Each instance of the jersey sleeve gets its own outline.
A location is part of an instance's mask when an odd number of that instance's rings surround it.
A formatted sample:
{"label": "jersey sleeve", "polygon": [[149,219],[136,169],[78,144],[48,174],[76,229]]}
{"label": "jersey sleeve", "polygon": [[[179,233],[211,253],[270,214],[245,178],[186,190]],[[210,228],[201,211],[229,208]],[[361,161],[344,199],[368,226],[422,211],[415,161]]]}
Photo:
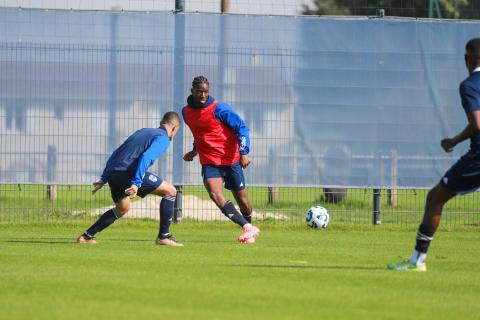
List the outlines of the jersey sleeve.
{"label": "jersey sleeve", "polygon": [[469,113],[476,110],[480,110],[480,93],[478,89],[467,81],[464,81],[460,86],[460,93],[463,107],[467,113]]}
{"label": "jersey sleeve", "polygon": [[250,149],[250,143],[249,130],[242,118],[236,113],[230,105],[223,103],[219,103],[215,110],[215,117],[220,121],[229,127],[237,136],[239,146],[239,150],[240,154],[245,155],[249,153]]}
{"label": "jersey sleeve", "polygon": [[154,138],[151,144],[147,150],[139,157],[137,170],[136,171],[134,177],[131,182],[133,184],[140,188],[142,184],[144,176],[147,170],[154,162],[158,158],[167,150],[170,143],[170,141],[167,135],[162,135]]}
{"label": "jersey sleeve", "polygon": [[112,153],[107,160],[106,163],[105,167],[101,175],[101,176],[100,180],[105,183],[107,183],[107,175],[108,171],[107,170],[109,162],[113,155],[113,153]]}

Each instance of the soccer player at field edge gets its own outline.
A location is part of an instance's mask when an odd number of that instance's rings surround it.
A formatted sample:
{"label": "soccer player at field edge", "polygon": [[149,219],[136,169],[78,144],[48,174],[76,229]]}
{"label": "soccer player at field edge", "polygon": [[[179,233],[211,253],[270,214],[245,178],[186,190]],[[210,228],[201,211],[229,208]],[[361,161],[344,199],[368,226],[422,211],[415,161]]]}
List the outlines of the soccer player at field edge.
{"label": "soccer player at field edge", "polygon": [[456,145],[465,140],[470,139],[470,150],[458,160],[445,174],[437,185],[430,190],[427,196],[423,220],[419,227],[416,237],[416,245],[413,253],[409,260],[387,264],[389,269],[404,271],[426,271],[426,259],[429,246],[440,223],[443,205],[458,194],[463,195],[477,190],[480,186],[480,38],[470,39],[466,45],[464,58],[469,75],[460,85],[459,91],[463,108],[467,116],[468,124],[464,129],[452,138],[446,138],[441,141],[441,147],[447,152],[451,152]]}
{"label": "soccer player at field edge", "polygon": [[[243,228],[243,233],[236,239],[241,243],[254,243],[261,230],[251,224],[252,207],[247,195],[243,170],[249,166],[250,162],[248,155],[250,148],[249,130],[243,120],[230,105],[216,100],[209,94],[209,84],[208,79],[202,76],[194,77],[192,84],[191,94],[187,99],[187,105],[183,108],[182,113],[185,122],[192,132],[194,139],[193,149],[185,154],[183,158],[186,161],[192,161],[198,154],[202,168],[202,174],[204,185],[210,197],[225,216]],[[233,204],[224,197],[223,190],[224,184],[226,189],[230,190],[240,208],[241,215]]]}
{"label": "soccer player at field edge", "polygon": [[169,231],[173,215],[176,192],[176,188],[171,184],[157,176],[147,171],[157,158],[166,152],[171,141],[178,131],[180,126],[180,116],[175,112],[167,112],[163,117],[158,128],[144,128],[137,131],[127,138],[125,142],[114,151],[108,160],[100,180],[94,183],[92,193],[94,194],[108,182],[115,207],[107,211],[88,229],[76,239],[78,243],[96,243],[95,234],[106,228],[129,211],[131,203],[131,199],[137,195],[143,198],[149,193],[163,197],[160,204],[160,228],[158,236],[155,242],[159,245],[176,246],[184,246],[180,242],[176,241]]}

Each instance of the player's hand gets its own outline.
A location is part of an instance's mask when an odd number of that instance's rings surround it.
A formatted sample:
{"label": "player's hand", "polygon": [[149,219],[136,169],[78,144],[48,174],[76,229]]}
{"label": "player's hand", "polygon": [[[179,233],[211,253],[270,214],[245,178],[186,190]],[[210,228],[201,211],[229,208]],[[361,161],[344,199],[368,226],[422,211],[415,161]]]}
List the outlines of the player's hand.
{"label": "player's hand", "polygon": [[188,152],[183,156],[183,160],[186,161],[191,161],[193,160],[196,155],[197,157],[198,152],[194,149],[195,150],[192,150]]}
{"label": "player's hand", "polygon": [[131,185],[131,187],[130,187],[125,190],[125,194],[132,198],[136,196],[138,191],[138,187],[135,185]]}
{"label": "player's hand", "polygon": [[95,194],[98,190],[100,190],[105,184],[106,183],[100,180],[98,181],[93,183],[93,188],[91,192],[93,193],[91,194]]}
{"label": "player's hand", "polygon": [[452,152],[456,144],[455,143],[453,139],[446,138],[441,141],[441,145],[445,152]]}
{"label": "player's hand", "polygon": [[247,155],[241,155],[240,158],[240,164],[243,169],[247,168],[250,164],[251,162],[248,157]]}

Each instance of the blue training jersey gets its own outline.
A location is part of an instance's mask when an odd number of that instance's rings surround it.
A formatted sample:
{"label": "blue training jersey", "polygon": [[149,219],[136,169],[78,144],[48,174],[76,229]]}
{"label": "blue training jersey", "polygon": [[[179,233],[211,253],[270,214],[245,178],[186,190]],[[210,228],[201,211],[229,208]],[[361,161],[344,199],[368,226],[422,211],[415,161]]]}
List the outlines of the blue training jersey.
{"label": "blue training jersey", "polygon": [[[474,72],[460,84],[460,94],[462,105],[467,115],[471,112],[476,110],[480,110],[480,72],[476,71],[478,72]],[[480,150],[480,132],[471,138],[470,148],[473,150]]]}
{"label": "blue training jersey", "polygon": [[170,143],[170,140],[165,129],[161,127],[159,128],[147,128],[141,129],[132,134],[125,142],[114,151],[107,161],[106,166],[102,174],[101,179],[103,182],[107,182],[108,173],[114,171],[127,171],[133,173],[132,183],[140,188],[146,171],[154,162],[158,158],[167,150]]}

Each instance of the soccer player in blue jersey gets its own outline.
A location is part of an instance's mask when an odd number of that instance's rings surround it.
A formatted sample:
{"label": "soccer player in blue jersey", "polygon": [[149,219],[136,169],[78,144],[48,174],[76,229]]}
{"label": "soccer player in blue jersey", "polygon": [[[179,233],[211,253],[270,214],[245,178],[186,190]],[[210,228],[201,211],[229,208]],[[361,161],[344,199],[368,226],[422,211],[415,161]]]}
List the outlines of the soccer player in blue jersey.
{"label": "soccer player in blue jersey", "polygon": [[409,260],[387,264],[389,269],[404,271],[426,271],[426,260],[428,248],[439,225],[444,204],[458,194],[465,194],[474,191],[480,187],[480,38],[470,39],[466,45],[465,62],[469,75],[460,85],[460,92],[461,102],[469,123],[464,129],[452,138],[446,138],[441,141],[441,147],[447,152],[451,152],[456,145],[465,140],[470,139],[470,150],[457,161],[445,174],[437,185],[430,190],[427,196],[423,220],[419,227],[416,238],[416,245],[413,253]]}
{"label": "soccer player in blue jersey", "polygon": [[160,230],[155,244],[171,246],[183,246],[170,234],[169,230],[173,215],[176,190],[174,186],[155,175],[147,171],[157,158],[165,153],[180,126],[180,116],[175,112],[167,112],[163,117],[158,128],[144,128],[137,131],[127,138],[125,142],[113,152],[108,160],[100,180],[94,183],[92,193],[94,194],[108,182],[115,207],[107,211],[88,229],[76,239],[78,243],[96,243],[94,236],[99,232],[106,228],[129,211],[131,203],[130,197],[139,196],[143,198],[149,193],[163,197],[160,204]]}

